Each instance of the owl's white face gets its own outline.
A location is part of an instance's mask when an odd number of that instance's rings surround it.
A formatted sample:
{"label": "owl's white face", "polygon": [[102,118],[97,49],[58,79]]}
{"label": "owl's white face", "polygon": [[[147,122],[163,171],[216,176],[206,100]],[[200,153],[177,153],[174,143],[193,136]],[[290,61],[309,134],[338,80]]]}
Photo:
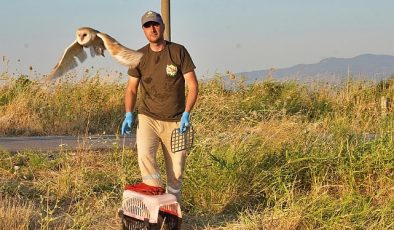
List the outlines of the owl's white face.
{"label": "owl's white face", "polygon": [[86,46],[90,45],[88,44],[93,41],[96,35],[96,32],[90,28],[87,28],[86,27],[78,29],[76,33],[77,41],[80,45]]}

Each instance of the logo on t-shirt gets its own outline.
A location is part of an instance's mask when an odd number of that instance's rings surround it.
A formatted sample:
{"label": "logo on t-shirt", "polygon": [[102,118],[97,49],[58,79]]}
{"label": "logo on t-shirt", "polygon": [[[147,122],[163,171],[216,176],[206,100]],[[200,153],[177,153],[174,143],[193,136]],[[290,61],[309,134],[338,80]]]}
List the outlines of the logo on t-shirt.
{"label": "logo on t-shirt", "polygon": [[174,77],[177,73],[177,66],[176,66],[172,64],[168,65],[167,64],[166,71],[167,75],[171,77]]}

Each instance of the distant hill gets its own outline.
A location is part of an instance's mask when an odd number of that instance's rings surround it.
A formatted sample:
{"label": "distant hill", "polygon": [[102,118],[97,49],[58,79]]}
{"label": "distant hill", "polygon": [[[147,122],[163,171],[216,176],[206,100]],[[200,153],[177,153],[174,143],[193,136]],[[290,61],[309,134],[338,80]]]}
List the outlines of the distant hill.
{"label": "distant hill", "polygon": [[349,76],[353,79],[363,79],[377,81],[390,77],[394,72],[394,56],[386,55],[365,54],[350,58],[326,58],[315,64],[299,64],[288,68],[274,69],[270,69],[257,71],[237,73],[236,75],[245,77],[246,82],[250,83],[271,77],[278,80],[297,80],[303,82],[317,81],[332,82],[340,82],[347,78],[349,72]]}

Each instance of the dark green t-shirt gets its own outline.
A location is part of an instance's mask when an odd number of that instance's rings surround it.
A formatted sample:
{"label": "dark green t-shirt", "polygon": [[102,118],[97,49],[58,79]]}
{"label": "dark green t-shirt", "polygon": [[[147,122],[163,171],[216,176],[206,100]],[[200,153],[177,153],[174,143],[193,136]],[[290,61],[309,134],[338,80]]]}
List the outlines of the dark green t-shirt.
{"label": "dark green t-shirt", "polygon": [[188,52],[184,46],[167,41],[164,49],[158,52],[155,52],[150,49],[149,44],[138,50],[144,54],[139,65],[135,68],[129,68],[128,74],[133,77],[140,78],[140,98],[138,112],[159,120],[168,121],[178,121],[185,109],[185,81],[183,75],[195,69],[195,66]]}

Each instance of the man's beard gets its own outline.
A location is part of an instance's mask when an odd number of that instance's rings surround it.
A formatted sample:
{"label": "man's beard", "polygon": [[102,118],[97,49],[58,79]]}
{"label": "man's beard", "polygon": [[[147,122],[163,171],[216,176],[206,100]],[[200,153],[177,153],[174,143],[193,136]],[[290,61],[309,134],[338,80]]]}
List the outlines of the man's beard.
{"label": "man's beard", "polygon": [[153,36],[155,37],[150,37],[149,42],[154,43],[159,43],[163,41],[164,39],[164,37],[162,36]]}

